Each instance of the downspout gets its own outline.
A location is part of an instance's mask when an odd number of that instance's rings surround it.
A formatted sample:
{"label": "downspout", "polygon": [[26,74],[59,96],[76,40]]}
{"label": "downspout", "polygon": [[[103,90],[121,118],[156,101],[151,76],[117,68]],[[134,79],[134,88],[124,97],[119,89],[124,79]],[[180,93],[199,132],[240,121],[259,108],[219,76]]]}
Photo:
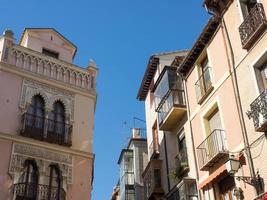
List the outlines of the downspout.
{"label": "downspout", "polygon": [[[245,122],[243,114],[243,110],[241,105],[241,101],[239,88],[238,83],[237,76],[236,72],[234,55],[232,45],[230,40],[229,33],[224,19],[223,17],[221,18],[222,22],[222,29],[224,30],[226,37],[227,38],[225,38],[223,33],[223,36],[225,40],[228,44],[230,52],[231,62],[228,58],[230,76],[232,80],[236,103],[239,116],[240,125],[241,125],[243,139],[245,152],[247,155],[248,160],[249,168],[252,178],[256,178],[255,170],[251,153],[250,148],[247,131],[246,129]],[[258,189],[259,188],[255,187],[257,195],[259,193]],[[225,43],[226,47],[226,51],[228,52],[227,46]],[[231,74],[232,72],[230,71],[233,71],[233,77]]]}
{"label": "downspout", "polygon": [[[183,78],[185,94],[186,101],[187,113],[187,117],[189,122],[190,128],[191,143],[192,143],[193,154],[195,167],[196,175],[197,180],[199,181],[199,174],[198,170],[196,154],[195,149],[194,139],[193,132],[192,123],[190,119],[190,115],[189,100],[187,86],[186,82],[187,82],[185,78],[182,75],[181,77]],[[199,200],[200,198],[200,190],[198,190]]]}
{"label": "downspout", "polygon": [[165,133],[163,130],[163,134],[164,146],[164,151],[166,160],[165,164],[166,164],[167,180],[168,188],[168,193],[170,190],[170,182],[169,173],[169,169],[168,158],[167,151],[166,138]]}

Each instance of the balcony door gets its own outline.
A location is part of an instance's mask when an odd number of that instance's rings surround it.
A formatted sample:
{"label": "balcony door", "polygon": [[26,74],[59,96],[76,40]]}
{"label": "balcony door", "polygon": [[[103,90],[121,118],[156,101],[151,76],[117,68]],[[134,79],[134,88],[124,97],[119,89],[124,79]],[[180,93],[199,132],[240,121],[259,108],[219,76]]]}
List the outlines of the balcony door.
{"label": "balcony door", "polygon": [[19,179],[19,183],[15,185],[16,196],[16,200],[36,200],[37,196],[38,178],[38,169],[36,164],[35,161],[31,160],[26,160],[24,164],[24,168],[23,173]]}
{"label": "balcony door", "polygon": [[49,182],[48,199],[51,200],[61,200],[60,191],[61,193],[62,183],[62,179],[60,169],[55,165],[50,165],[50,173]]}
{"label": "balcony door", "polygon": [[248,16],[251,11],[257,3],[257,0],[240,0],[240,3],[243,16],[244,19]]}
{"label": "balcony door", "polygon": [[222,130],[222,124],[220,116],[219,110],[217,107],[208,117],[207,119],[208,123],[207,132],[206,130],[207,136],[208,153],[208,157],[211,159],[214,156],[219,152],[224,150],[224,133]]}
{"label": "balcony door", "polygon": [[236,200],[236,197],[234,195],[234,191],[235,185],[234,178],[230,176],[227,176],[227,177],[223,179],[223,180],[219,182],[219,188],[220,200]]}
{"label": "balcony door", "polygon": [[65,110],[63,104],[59,101],[58,101],[54,103],[53,110],[49,115],[48,132],[48,137],[55,142],[59,143],[59,144],[64,142],[65,124]]}
{"label": "balcony door", "polygon": [[30,134],[31,137],[38,138],[42,138],[43,134],[44,122],[44,101],[42,97],[38,95],[35,95],[32,99],[32,101],[30,105],[27,110],[26,119],[25,124],[28,129],[27,130],[27,134]]}

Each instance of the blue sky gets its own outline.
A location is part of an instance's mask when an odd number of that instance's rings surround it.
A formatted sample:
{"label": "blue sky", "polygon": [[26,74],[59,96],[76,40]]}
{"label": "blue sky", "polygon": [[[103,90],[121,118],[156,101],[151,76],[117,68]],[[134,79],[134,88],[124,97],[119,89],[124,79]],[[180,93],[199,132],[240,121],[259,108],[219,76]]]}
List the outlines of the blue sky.
{"label": "blue sky", "polygon": [[57,1],[47,0],[43,1],[31,0],[24,1],[18,0],[1,0],[0,25],[0,31],[9,28],[13,30],[17,41],[25,27],[53,27],[75,44],[78,50],[74,63],[85,67],[90,59],[94,59],[99,68],[99,75],[97,81],[98,99],[95,118],[94,141],[94,151],[96,155],[95,166],[95,176],[93,190],[93,200],[109,200],[112,189],[119,177],[117,162],[120,151],[126,144],[126,140],[130,135],[130,129],[133,125],[133,117],[145,118],[144,113],[144,103],[136,101],[136,96],[149,56],[154,53],[190,48],[209,17],[202,5],[202,0],[132,0],[72,0]]}

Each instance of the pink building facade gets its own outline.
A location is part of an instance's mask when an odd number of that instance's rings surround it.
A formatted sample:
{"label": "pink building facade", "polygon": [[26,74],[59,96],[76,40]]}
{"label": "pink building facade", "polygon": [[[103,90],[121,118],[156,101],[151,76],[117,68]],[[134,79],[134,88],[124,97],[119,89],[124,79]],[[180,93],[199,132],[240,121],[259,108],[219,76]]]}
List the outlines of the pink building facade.
{"label": "pink building facade", "polygon": [[50,28],[28,28],[24,30],[18,45],[15,42],[12,31],[6,30],[0,39],[0,149],[2,153],[0,165],[0,199],[12,200],[27,199],[91,199],[93,176],[94,155],[92,151],[94,115],[96,100],[96,90],[95,85],[97,69],[94,63],[90,62],[88,68],[81,68],[72,64],[77,48],[63,36],[55,30]]}

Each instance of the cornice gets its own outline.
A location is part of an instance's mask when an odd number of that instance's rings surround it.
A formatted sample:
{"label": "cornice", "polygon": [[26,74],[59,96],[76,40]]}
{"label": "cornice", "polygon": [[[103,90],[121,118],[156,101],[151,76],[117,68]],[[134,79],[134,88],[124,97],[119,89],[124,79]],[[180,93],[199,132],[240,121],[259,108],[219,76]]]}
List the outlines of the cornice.
{"label": "cornice", "polygon": [[7,63],[3,62],[0,61],[0,69],[4,71],[12,73],[22,77],[25,78],[31,79],[44,84],[51,85],[60,89],[62,89],[73,93],[82,95],[94,99],[92,100],[96,100],[96,97],[97,95],[95,91],[89,91],[85,89],[80,88],[67,84],[62,83],[61,81],[53,80],[39,74],[33,73],[29,71],[27,71]]}

